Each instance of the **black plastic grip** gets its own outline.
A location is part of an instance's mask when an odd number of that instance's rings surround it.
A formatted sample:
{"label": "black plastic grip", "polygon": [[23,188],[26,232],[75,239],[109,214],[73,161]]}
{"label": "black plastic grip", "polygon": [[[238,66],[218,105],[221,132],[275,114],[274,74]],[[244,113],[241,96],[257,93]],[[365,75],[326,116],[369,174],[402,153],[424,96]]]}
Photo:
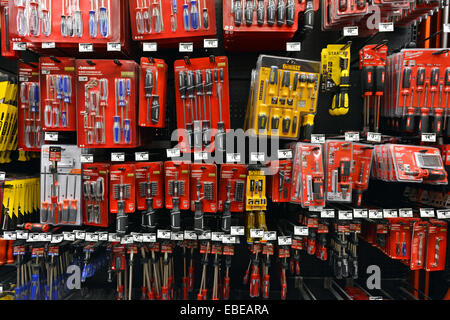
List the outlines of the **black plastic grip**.
{"label": "black plastic grip", "polygon": [[240,26],[242,22],[242,12],[241,1],[239,0],[234,0],[234,21],[236,26]]}
{"label": "black plastic grip", "polygon": [[258,0],[257,9],[257,24],[260,26],[264,24],[265,13],[264,0]]}
{"label": "black plastic grip", "polygon": [[198,234],[202,234],[204,230],[203,217],[203,213],[201,209],[201,202],[197,200],[196,202],[195,200],[195,210],[196,208],[194,215],[194,231]]}
{"label": "black plastic grip", "polygon": [[362,69],[361,75],[361,79],[362,91],[364,95],[370,95],[374,90],[374,67],[372,66],[367,66]]}
{"label": "black plastic grip", "polygon": [[128,226],[128,216],[124,211],[125,206],[125,202],[123,201],[118,201],[117,204],[118,208],[118,212],[116,218],[116,233],[119,235],[123,235],[126,233]]}
{"label": "black plastic grip", "polygon": [[313,2],[312,0],[308,0],[306,3],[306,8],[303,17],[303,30],[305,31],[309,31],[313,29],[314,25],[314,11]]}

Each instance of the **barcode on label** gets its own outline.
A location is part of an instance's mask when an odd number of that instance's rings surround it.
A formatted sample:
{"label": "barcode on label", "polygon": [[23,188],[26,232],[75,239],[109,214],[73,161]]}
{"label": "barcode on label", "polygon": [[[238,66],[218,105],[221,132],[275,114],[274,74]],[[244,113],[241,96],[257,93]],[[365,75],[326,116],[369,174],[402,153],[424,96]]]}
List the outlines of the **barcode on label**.
{"label": "barcode on label", "polygon": [[143,43],[143,51],[146,52],[153,52],[157,51],[157,43],[155,42],[145,42],[147,43]]}
{"label": "barcode on label", "polygon": [[179,52],[193,52],[193,43],[179,43]]}
{"label": "barcode on label", "polygon": [[204,39],[204,48],[217,48],[218,46],[218,39]]}

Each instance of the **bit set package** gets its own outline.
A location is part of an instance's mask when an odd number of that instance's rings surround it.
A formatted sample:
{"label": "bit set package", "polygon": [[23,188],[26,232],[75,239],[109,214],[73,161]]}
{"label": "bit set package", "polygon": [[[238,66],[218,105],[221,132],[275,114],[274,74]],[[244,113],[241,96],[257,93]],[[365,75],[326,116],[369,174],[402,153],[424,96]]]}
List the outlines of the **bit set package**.
{"label": "bit set package", "polygon": [[18,144],[20,149],[27,151],[40,151],[41,143],[41,110],[40,105],[41,101],[40,97],[39,78],[39,73],[37,64],[35,67],[23,63],[18,65],[19,83],[19,101],[18,99],[19,109],[18,119],[19,127]]}
{"label": "bit set package", "polygon": [[77,139],[79,148],[110,148],[115,147],[132,148],[139,145],[139,134],[137,130],[138,72],[138,66],[134,61],[124,60],[76,60],[76,75],[78,80],[76,85],[77,101]]}
{"label": "bit set package", "polygon": [[264,175],[264,171],[260,170],[249,169],[247,177],[246,195],[246,211],[261,211],[266,210],[267,206],[266,187],[266,176]]}
{"label": "bit set package", "polygon": [[270,167],[275,171],[273,175],[272,174],[268,180],[267,187],[268,192],[267,196],[274,202],[289,202],[290,198],[292,182],[292,174],[293,166],[292,160],[278,160],[270,162]]}
{"label": "bit set package", "polygon": [[247,166],[242,164],[222,164],[220,167],[220,175],[218,197],[218,210],[223,212],[227,209],[226,206],[229,206],[228,210],[231,212],[244,212],[244,205],[247,176]]}
{"label": "bit set package", "polygon": [[40,195],[41,203],[40,222],[51,225],[82,225],[81,202],[81,167],[80,158],[81,150],[74,145],[43,145],[41,149],[41,187]]}
{"label": "bit set package", "polygon": [[233,0],[223,2],[223,15],[224,45],[227,50],[233,50],[246,51],[258,49],[263,50],[278,50],[285,49],[285,43],[291,40],[298,29],[299,20],[303,30],[312,30],[314,23],[314,12],[319,9],[319,0],[310,0],[301,2],[293,0],[256,0]]}
{"label": "bit set package", "polygon": [[165,186],[165,205],[166,209],[170,209],[171,225],[171,229],[176,232],[180,231],[180,210],[188,210],[190,207],[190,163],[178,161],[166,161],[164,164]]}
{"label": "bit set package", "polygon": [[389,56],[387,60],[386,94],[384,100],[382,114],[387,120],[387,124],[393,131],[417,133],[434,133],[447,136],[450,131],[449,101],[450,85],[450,63],[449,54],[446,50],[436,49],[404,49],[399,52]]}
{"label": "bit set package", "polygon": [[161,128],[165,127],[166,113],[167,76],[168,70],[167,64],[161,59],[146,58],[142,57],[140,63],[139,99],[139,126],[144,127],[148,127]]}
{"label": "bit set package", "polygon": [[62,57],[41,57],[39,61],[40,83],[40,94],[42,118],[41,125],[43,131],[76,131],[76,106],[74,84],[75,86],[75,59]]}
{"label": "bit set package", "polygon": [[245,121],[245,129],[253,129],[256,135],[263,136],[277,136],[288,139],[307,138],[311,134],[314,123],[314,119],[317,108],[317,102],[320,80],[320,64],[317,62],[290,58],[261,55],[258,59],[256,69],[252,74],[252,79]]}
{"label": "bit set package", "polygon": [[107,227],[111,224],[111,220],[109,208],[109,179],[110,163],[83,163],[82,168],[82,192],[83,224],[85,225]]}
{"label": "bit set package", "polygon": [[322,92],[331,94],[332,98],[330,102],[329,115],[336,116],[347,115],[349,108],[350,73],[350,48],[351,42],[344,44],[335,44],[329,45],[321,51]]}
{"label": "bit set package", "polygon": [[226,56],[211,57],[207,58],[201,58],[180,60],[176,60],[174,64],[175,76],[176,101],[177,119],[177,129],[184,129],[184,135],[179,136],[180,149],[182,152],[205,151],[211,152],[214,150],[224,151],[225,147],[225,135],[230,126],[230,119],[228,75],[228,60]]}
{"label": "bit set package", "polygon": [[[22,136],[21,146],[23,146],[23,136],[24,130],[23,126],[18,127],[18,123],[21,123],[20,120],[24,121],[23,112],[21,110],[23,119],[19,118],[21,117],[18,107],[23,105],[16,100],[22,98],[18,92],[18,85],[16,79],[1,73],[0,78],[0,119],[2,120],[0,124],[0,163],[8,163],[12,161],[9,157],[12,151],[17,149],[20,138]],[[31,85],[33,83],[27,83],[23,85],[25,91],[34,90],[35,83]],[[24,104],[24,108],[30,109],[30,106],[25,98]],[[34,142],[34,137],[28,140],[30,148]],[[20,129],[22,134],[17,135]],[[25,71],[28,75],[29,70]],[[21,80],[27,80],[25,78]]]}
{"label": "bit set package", "polygon": [[215,5],[213,0],[172,0],[168,1],[158,0],[129,0],[129,6],[132,36],[133,40],[156,40],[162,44],[175,44],[179,42],[189,41],[193,41],[207,37],[216,35],[216,26]]}
{"label": "bit set package", "polygon": [[374,147],[370,145],[358,143],[352,143],[352,165],[351,178],[353,191],[356,196],[355,202],[357,206],[360,206],[362,202],[362,195],[368,188],[371,171],[372,162],[374,150]]}
{"label": "bit set package", "polygon": [[448,184],[447,178],[448,174],[444,167],[439,149],[433,147],[409,145],[389,144],[375,146],[374,153],[374,163],[372,176],[377,179],[392,182],[413,182],[429,184]]}

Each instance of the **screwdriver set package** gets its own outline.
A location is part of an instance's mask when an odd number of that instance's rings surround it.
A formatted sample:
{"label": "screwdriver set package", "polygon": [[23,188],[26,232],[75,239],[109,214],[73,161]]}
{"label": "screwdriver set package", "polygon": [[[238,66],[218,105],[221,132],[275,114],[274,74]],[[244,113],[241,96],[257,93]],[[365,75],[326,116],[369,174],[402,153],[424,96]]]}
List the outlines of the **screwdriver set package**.
{"label": "screwdriver set package", "polygon": [[81,184],[81,166],[80,159],[81,149],[74,145],[43,145],[41,149],[41,185],[40,192],[41,206],[40,223],[52,225],[82,225]]}
{"label": "screwdriver set package", "polygon": [[141,41],[144,40],[157,40],[159,45],[174,44],[185,41],[197,41],[209,36],[216,36],[216,27],[215,4],[214,0],[172,0],[168,1],[158,0],[130,0],[129,3],[132,37],[133,40]]}
{"label": "screwdriver set package", "polygon": [[430,184],[442,184],[446,185],[448,182],[447,177],[448,175],[444,167],[439,149],[432,147],[408,145],[386,144],[375,146],[374,159],[374,169],[372,172],[373,177],[377,179],[389,182],[412,182]]}
{"label": "screwdriver set package", "polygon": [[292,167],[293,163],[292,160],[277,160],[270,162],[269,166],[275,170],[274,174],[270,176],[267,182],[267,187],[268,191],[267,196],[274,202],[289,202],[290,200],[291,189],[292,181]]}
{"label": "screwdriver set package", "polygon": [[253,129],[257,136],[277,136],[281,138],[296,140],[300,136],[307,139],[312,132],[317,105],[318,93],[320,81],[320,66],[319,62],[283,57],[260,55],[257,62],[256,69],[252,74],[252,78],[245,120],[245,130]]}
{"label": "screwdriver set package", "polygon": [[292,175],[292,180],[290,194],[290,202],[300,204],[304,208],[308,208],[311,210],[316,210],[325,206],[325,197],[323,155],[322,146],[319,144],[297,143],[293,146],[294,153]]}
{"label": "screwdriver set package", "polygon": [[44,42],[53,42],[66,47],[81,43],[103,44],[105,47],[108,42],[124,43],[128,20],[125,14],[125,3],[119,0],[44,0],[40,1],[20,0],[9,0],[8,4],[10,13],[9,36],[13,42],[25,42],[29,43]]}
{"label": "screwdriver set package", "polygon": [[137,147],[140,143],[140,138],[137,123],[138,79],[139,71],[138,66],[134,61],[126,60],[76,60],[76,72],[77,82],[76,86],[77,100],[77,143],[80,148],[112,148],[116,147],[129,148]]}
{"label": "screwdriver set package", "polygon": [[339,140],[327,140],[325,146],[325,157],[324,162],[326,165],[326,200],[330,202],[351,202],[352,198],[352,176],[351,174],[353,157],[352,147],[352,143],[350,142]]}
{"label": "screwdriver set package", "polygon": [[230,212],[243,212],[245,203],[244,204],[247,178],[247,166],[243,164],[222,164],[220,167],[220,175],[218,195],[218,211],[224,211],[225,202],[230,200]]}
{"label": "screwdriver set package", "polygon": [[267,206],[266,187],[266,177],[263,170],[249,169],[247,177],[246,198],[246,211],[261,211],[266,210]]}
{"label": "screwdriver set package", "polygon": [[110,190],[109,194],[110,212],[116,214],[116,231],[120,236],[126,233],[128,226],[128,214],[134,213],[136,208],[135,193],[136,184],[135,177],[136,168],[134,163],[125,163],[121,164],[115,164],[110,166]]}
{"label": "screwdriver set package", "polygon": [[76,131],[76,111],[75,90],[71,89],[75,87],[75,59],[63,57],[42,57],[39,59],[40,85],[40,95],[42,103],[42,108],[41,112],[43,116],[41,120],[41,127],[43,131]]}
{"label": "screwdriver set package", "polygon": [[411,226],[412,222],[410,218],[392,218],[388,219],[389,224],[389,233],[387,234],[386,241],[385,253],[392,259],[396,259],[409,260],[411,257],[411,250],[412,230]]}
{"label": "screwdriver set package", "polygon": [[190,168],[191,164],[187,162],[175,161],[165,161],[164,164],[165,186],[165,207],[168,209],[174,209],[174,206],[178,206],[179,210],[190,210]]}
{"label": "screwdriver set package", "polygon": [[419,220],[420,221],[415,221],[412,225],[411,250],[411,255],[410,266],[411,270],[415,270],[424,269],[425,265],[425,257],[427,245],[427,232],[429,224],[427,221],[423,221]]}
{"label": "screwdriver set package", "polygon": [[217,212],[217,166],[214,164],[203,163],[205,164],[192,163],[190,166],[190,193],[191,211],[198,211],[198,207],[203,212],[213,213]]}
{"label": "screwdriver set package", "polygon": [[321,68],[322,82],[321,91],[324,93],[330,93],[332,96],[331,105],[329,109],[329,115],[336,116],[347,115],[349,108],[350,73],[350,51],[351,41],[346,44],[331,44],[321,50]]}
{"label": "screwdriver set package", "polygon": [[92,226],[107,227],[111,224],[111,218],[109,208],[109,189],[110,163],[82,163],[82,192],[83,224]]}
{"label": "screwdriver set package", "polygon": [[352,143],[352,169],[350,174],[351,178],[353,191],[356,195],[355,199],[356,205],[360,206],[362,202],[362,193],[368,189],[371,170],[373,153],[374,147],[370,145],[358,143]]}
{"label": "screwdriver set package", "polygon": [[148,127],[161,128],[165,127],[166,113],[166,100],[168,67],[164,60],[151,58],[141,57],[140,64],[139,101],[139,126],[144,127]]}
{"label": "screwdriver set package", "polygon": [[450,132],[449,100],[450,86],[450,55],[446,50],[436,49],[404,49],[399,52],[389,56],[387,62],[386,94],[384,100],[382,114],[386,119],[387,128],[398,132],[423,133],[435,133],[439,136],[448,136]]}
{"label": "screwdriver set package", "polygon": [[22,63],[18,63],[19,93],[18,128],[18,145],[22,150],[29,151],[40,151],[41,145],[41,123],[39,77],[38,65],[33,65]]}
{"label": "screwdriver set package", "polygon": [[[9,163],[13,160],[9,159],[12,151],[17,149],[18,145],[18,127],[19,111],[17,102],[17,98],[21,98],[18,92],[17,78],[2,74],[0,77],[0,116],[1,122],[0,128],[1,132],[0,139],[0,163]],[[22,161],[21,154],[25,153],[23,150],[19,151],[19,156],[18,160]],[[22,133],[25,128],[21,127]],[[24,108],[27,107],[25,102]]]}
{"label": "screwdriver set package", "polygon": [[230,128],[230,114],[228,64],[228,59],[224,56],[212,56],[208,58],[200,58],[180,60],[176,60],[174,64],[176,97],[177,122],[177,126],[179,134],[179,143],[180,149],[183,153],[197,151],[204,151],[211,152],[215,150],[223,151],[225,148],[225,134]]}
{"label": "screwdriver set package", "polygon": [[427,250],[425,262],[425,271],[438,271],[445,270],[446,259],[447,243],[447,222],[435,219],[430,219],[427,232]]}
{"label": "screwdriver set package", "polygon": [[164,207],[164,179],[163,162],[138,162],[135,164],[136,168],[136,206],[137,210],[149,210],[149,206],[154,209],[159,209]]}
{"label": "screwdriver set package", "polygon": [[314,11],[319,10],[319,0],[300,1],[288,0],[287,1],[281,0],[277,1],[273,0],[233,0],[223,2],[223,17],[224,45],[227,50],[252,51],[259,50],[284,50],[287,42],[291,40],[298,29],[300,20],[303,30],[311,30],[314,25]]}

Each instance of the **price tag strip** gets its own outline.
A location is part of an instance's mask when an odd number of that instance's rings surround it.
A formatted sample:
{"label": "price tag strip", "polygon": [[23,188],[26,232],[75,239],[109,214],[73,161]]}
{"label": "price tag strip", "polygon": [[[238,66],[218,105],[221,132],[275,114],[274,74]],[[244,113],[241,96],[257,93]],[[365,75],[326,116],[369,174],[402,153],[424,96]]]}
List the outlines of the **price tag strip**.
{"label": "price tag strip", "polygon": [[434,218],[435,216],[435,212],[433,208],[420,208],[420,217],[425,218]]}
{"label": "price tag strip", "polygon": [[324,144],[326,139],[324,134],[311,134],[311,143],[314,144]]}
{"label": "price tag strip", "polygon": [[230,234],[236,236],[241,236],[245,235],[245,228],[242,226],[231,226],[230,229]]}
{"label": "price tag strip", "polygon": [[353,216],[355,219],[360,218],[368,218],[368,211],[365,209],[353,209]]}
{"label": "price tag strip", "polygon": [[369,212],[369,219],[382,219],[383,217],[383,212],[380,210],[375,209],[371,209],[367,212]]}
{"label": "price tag strip", "polygon": [[400,208],[402,209],[398,209],[399,215],[399,217],[404,218],[412,218],[413,216],[413,210],[410,208]]}

